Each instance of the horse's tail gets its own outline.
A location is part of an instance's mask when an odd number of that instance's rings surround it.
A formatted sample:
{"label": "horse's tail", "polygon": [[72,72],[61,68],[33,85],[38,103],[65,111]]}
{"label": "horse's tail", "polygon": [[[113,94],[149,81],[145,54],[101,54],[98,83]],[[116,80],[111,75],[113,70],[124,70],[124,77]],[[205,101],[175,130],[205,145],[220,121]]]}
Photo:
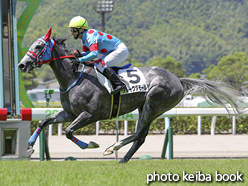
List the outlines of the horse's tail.
{"label": "horse's tail", "polygon": [[210,105],[211,101],[220,105],[226,108],[227,112],[228,110],[226,104],[229,103],[236,113],[241,114],[243,109],[245,108],[241,106],[244,101],[243,101],[241,96],[235,88],[231,85],[227,83],[220,81],[213,81],[197,79],[185,78],[180,78],[181,83],[184,89],[184,96],[188,95],[189,94],[199,94],[205,98]]}

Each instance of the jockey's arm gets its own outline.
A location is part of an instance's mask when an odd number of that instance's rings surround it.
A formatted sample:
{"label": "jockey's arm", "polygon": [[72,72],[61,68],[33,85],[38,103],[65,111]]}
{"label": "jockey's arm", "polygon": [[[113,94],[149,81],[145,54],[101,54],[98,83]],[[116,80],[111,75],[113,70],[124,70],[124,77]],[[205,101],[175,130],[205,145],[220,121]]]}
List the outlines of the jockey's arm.
{"label": "jockey's arm", "polygon": [[98,51],[93,51],[88,54],[80,58],[78,58],[80,62],[88,62],[96,58],[97,56],[98,58]]}
{"label": "jockey's arm", "polygon": [[89,51],[85,52],[83,52],[82,51],[81,56],[85,56],[89,54],[91,52]]}
{"label": "jockey's arm", "polygon": [[82,52],[85,53],[89,53],[85,55],[82,56],[84,57],[79,58],[79,61],[82,62],[88,62],[98,57],[98,43],[94,43],[96,44],[92,44],[90,47],[90,50],[86,52]]}

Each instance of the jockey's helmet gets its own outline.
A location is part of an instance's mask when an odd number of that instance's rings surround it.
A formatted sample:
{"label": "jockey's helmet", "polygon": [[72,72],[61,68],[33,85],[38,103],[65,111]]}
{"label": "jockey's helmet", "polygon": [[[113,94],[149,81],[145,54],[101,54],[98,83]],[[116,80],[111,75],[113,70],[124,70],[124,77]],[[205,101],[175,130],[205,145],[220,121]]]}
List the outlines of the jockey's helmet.
{"label": "jockey's helmet", "polygon": [[84,20],[84,18],[80,16],[75,16],[77,17],[73,17],[70,22],[68,27],[75,28],[81,28],[88,29],[88,24],[86,20],[85,18]]}

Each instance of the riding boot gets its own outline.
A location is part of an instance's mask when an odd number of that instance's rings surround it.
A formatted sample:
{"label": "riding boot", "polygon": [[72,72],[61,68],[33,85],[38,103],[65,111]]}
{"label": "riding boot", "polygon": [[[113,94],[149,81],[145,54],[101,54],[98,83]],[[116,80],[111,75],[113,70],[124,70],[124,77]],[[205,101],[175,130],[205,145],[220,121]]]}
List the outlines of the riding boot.
{"label": "riding boot", "polygon": [[103,75],[107,77],[111,82],[113,88],[113,92],[112,90],[111,94],[115,94],[120,91],[123,90],[127,90],[126,86],[120,79],[113,69],[109,68],[111,67],[106,67],[103,72]]}

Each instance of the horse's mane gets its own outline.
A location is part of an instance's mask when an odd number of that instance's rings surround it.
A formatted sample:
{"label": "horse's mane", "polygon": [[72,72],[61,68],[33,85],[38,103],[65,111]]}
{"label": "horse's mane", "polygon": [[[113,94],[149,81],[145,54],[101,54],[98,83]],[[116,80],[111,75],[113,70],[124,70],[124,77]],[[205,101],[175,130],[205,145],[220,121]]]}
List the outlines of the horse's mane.
{"label": "horse's mane", "polygon": [[72,50],[68,49],[65,43],[66,40],[68,40],[68,38],[62,38],[58,37],[54,34],[52,37],[52,38],[56,43],[57,44],[68,54],[72,54]]}
{"label": "horse's mane", "polygon": [[[54,43],[58,44],[61,49],[64,50],[67,55],[72,55],[73,53],[73,49],[68,49],[65,43],[66,40],[67,42],[68,38],[63,38],[57,37],[54,33],[52,37],[52,39],[56,42]],[[75,65],[73,65],[73,68],[75,68],[75,71],[77,69],[80,63],[79,63]],[[91,64],[87,64],[85,63],[86,66],[90,66],[92,67],[95,65]]]}

